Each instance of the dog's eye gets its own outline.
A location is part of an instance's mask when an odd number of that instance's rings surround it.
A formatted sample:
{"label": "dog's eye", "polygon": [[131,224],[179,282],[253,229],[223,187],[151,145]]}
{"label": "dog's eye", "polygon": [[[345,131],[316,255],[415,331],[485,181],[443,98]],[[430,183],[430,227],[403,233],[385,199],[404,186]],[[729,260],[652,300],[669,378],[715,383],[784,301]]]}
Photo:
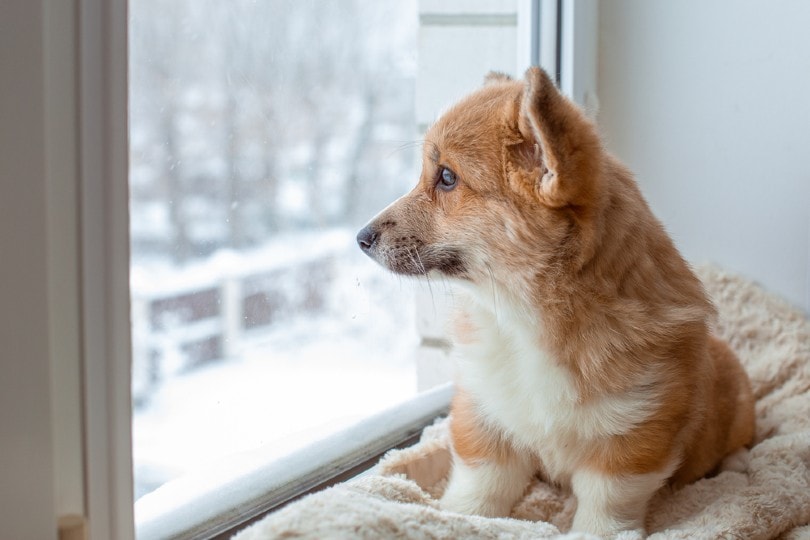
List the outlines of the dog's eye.
{"label": "dog's eye", "polygon": [[440,170],[438,179],[437,186],[443,190],[448,191],[452,190],[456,186],[457,182],[457,178],[455,173],[446,167],[442,167]]}

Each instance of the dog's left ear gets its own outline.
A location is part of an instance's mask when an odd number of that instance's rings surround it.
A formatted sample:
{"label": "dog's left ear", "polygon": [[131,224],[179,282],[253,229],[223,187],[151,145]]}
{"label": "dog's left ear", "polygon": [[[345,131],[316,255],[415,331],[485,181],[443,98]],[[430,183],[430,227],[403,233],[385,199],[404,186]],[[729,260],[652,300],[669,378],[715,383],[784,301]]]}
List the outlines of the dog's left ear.
{"label": "dog's left ear", "polygon": [[518,127],[526,141],[534,143],[538,149],[540,178],[536,180],[535,190],[543,203],[553,207],[588,205],[589,198],[596,195],[598,178],[602,161],[602,149],[595,127],[580,109],[561,94],[546,72],[536,66],[526,71],[524,91],[521,100]]}

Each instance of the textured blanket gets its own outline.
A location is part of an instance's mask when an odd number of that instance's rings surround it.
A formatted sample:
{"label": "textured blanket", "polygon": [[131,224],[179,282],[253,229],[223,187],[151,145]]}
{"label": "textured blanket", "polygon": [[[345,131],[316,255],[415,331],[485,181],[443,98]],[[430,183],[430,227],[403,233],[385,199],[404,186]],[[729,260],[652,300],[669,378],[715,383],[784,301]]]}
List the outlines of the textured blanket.
{"label": "textured blanket", "polygon": [[[718,474],[677,490],[662,488],[650,503],[646,526],[651,539],[721,538],[757,539],[761,538],[810,539],[810,322],[798,311],[749,282],[711,267],[698,271],[720,314],[714,331],[730,343],[750,375],[756,399],[757,427],[753,447],[726,458]],[[387,453],[373,473],[309,496],[271,515],[235,536],[239,540],[274,538],[510,538],[591,538],[577,533],[568,533],[576,506],[575,498],[567,491],[535,479],[508,519],[496,519],[462,515],[441,510],[438,504],[450,466],[447,420],[441,420],[425,430],[419,443],[412,447]],[[618,537],[627,540],[638,538],[638,533],[624,533]]]}

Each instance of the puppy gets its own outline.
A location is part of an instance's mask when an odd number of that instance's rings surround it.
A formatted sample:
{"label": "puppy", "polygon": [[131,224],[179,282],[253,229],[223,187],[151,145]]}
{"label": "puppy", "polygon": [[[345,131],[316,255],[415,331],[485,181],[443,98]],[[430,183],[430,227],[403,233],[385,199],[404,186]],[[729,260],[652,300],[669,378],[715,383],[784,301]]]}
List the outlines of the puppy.
{"label": "puppy", "polygon": [[362,251],[398,275],[440,276],[459,284],[465,293],[452,328],[458,357],[457,392],[450,411],[454,466],[441,505],[449,510],[486,516],[508,516],[534,475],[572,489],[578,502],[572,529],[609,537],[623,530],[643,530],[647,502],[667,481],[675,486],[695,481],[713,470],[725,455],[751,442],[754,428],[753,400],[748,378],[729,347],[708,332],[713,309],[701,285],[646,204],[629,171],[603,148],[594,125],[558,90],[545,72],[532,67],[521,82],[493,73],[483,87],[447,111],[426,133],[421,177],[415,189],[388,207],[357,234]]}

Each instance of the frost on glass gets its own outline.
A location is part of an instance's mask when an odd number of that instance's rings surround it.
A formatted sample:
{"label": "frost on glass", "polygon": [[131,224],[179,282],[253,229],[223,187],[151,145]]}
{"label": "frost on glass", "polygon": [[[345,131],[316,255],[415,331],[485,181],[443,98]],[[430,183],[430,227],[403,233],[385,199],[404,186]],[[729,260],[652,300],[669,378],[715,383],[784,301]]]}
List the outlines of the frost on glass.
{"label": "frost on glass", "polygon": [[413,301],[408,284],[383,272],[361,254],[354,244],[354,232],[379,209],[405,191],[416,179],[414,96],[416,21],[416,0],[344,0],[333,2],[294,0],[130,0],[130,156],[133,358],[133,442],[136,498],[171,479],[258,448],[268,456],[281,455],[415,393]]}

